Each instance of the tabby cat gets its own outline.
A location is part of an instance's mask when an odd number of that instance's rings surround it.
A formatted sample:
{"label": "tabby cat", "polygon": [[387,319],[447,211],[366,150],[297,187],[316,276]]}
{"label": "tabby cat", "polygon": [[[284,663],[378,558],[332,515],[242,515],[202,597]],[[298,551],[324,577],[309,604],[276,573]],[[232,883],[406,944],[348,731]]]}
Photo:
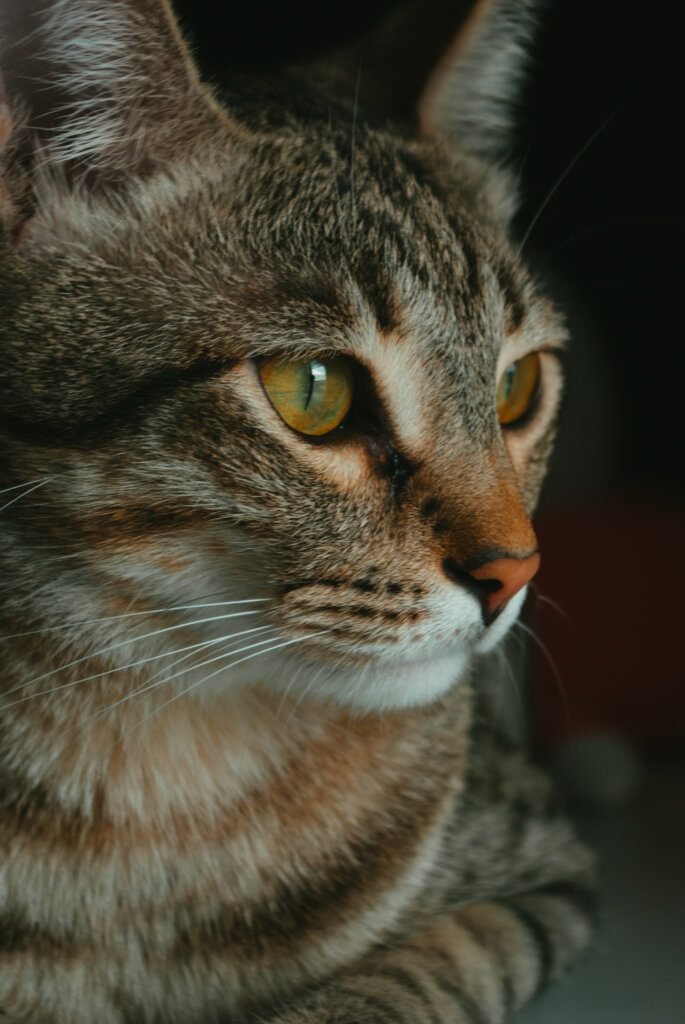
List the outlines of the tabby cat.
{"label": "tabby cat", "polygon": [[33,1024],[213,1024],[261,1020],[284,1024],[492,1024],[503,1021],[575,957],[591,934],[594,864],[558,808],[547,780],[502,740],[480,706],[479,664],[513,625],[539,561],[531,519],[550,451],[561,384],[562,321],[509,240],[515,187],[500,157],[534,8],[528,0],[413,4],[396,10],[360,50],[260,78],[227,73],[219,98],[201,82],[166,0],[0,0],[0,631],[2,638],[0,748],[0,1019]]}

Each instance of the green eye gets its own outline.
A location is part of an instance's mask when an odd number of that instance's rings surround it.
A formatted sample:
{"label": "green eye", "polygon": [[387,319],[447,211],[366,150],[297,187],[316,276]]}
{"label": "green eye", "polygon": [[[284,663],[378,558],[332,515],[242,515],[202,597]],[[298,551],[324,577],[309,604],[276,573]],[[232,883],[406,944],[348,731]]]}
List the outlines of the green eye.
{"label": "green eye", "polygon": [[287,425],[303,434],[311,436],[321,436],[329,433],[341,424],[350,409],[354,389],[352,368],[349,360],[342,357],[336,357],[306,360],[287,360],[280,356],[263,361],[258,368],[263,387],[273,406]]}
{"label": "green eye", "polygon": [[497,409],[500,424],[504,426],[512,424],[521,418],[531,407],[538,391],[540,379],[540,357],[538,352],[532,352],[513,363],[504,371],[499,383],[497,395]]}

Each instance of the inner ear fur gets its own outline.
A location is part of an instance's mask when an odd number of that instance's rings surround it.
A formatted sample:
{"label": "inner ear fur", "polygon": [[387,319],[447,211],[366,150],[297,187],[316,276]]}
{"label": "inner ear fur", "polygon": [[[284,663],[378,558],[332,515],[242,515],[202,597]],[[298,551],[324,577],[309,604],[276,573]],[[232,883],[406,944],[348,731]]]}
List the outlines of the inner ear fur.
{"label": "inner ear fur", "polygon": [[228,129],[228,118],[200,79],[166,0],[0,0],[0,181],[4,182],[5,205],[26,206],[27,177],[54,172],[64,183],[87,190],[135,178],[191,154]]}

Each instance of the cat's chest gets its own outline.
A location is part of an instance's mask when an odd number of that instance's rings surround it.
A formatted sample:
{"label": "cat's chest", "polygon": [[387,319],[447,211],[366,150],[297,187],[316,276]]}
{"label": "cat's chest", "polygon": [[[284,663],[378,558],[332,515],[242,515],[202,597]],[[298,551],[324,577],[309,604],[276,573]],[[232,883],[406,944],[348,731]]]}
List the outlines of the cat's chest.
{"label": "cat's chest", "polygon": [[[111,801],[104,789],[97,812],[88,820],[49,805],[24,810],[23,821],[4,820],[5,843],[10,854],[5,867],[6,889],[25,904],[18,912],[39,926],[43,948],[68,949],[73,956],[106,948],[125,970],[139,971],[143,960],[154,973],[199,957],[221,971],[257,978],[264,955],[291,961],[296,950],[318,943],[324,963],[328,941],[332,959],[358,946],[360,928],[371,938],[384,932],[398,918],[437,857],[442,825],[461,775],[465,737],[453,709],[356,720],[337,718],[302,733],[299,747],[271,756],[237,798],[223,806],[197,800],[194,809],[185,792],[175,805],[170,792],[163,813],[113,822],[106,810]],[[197,756],[195,774],[209,786],[211,758]],[[215,799],[228,791],[216,781]],[[162,755],[150,746],[148,760]],[[119,765],[118,785],[126,776]]]}
{"label": "cat's chest", "polygon": [[169,803],[166,815],[114,823],[106,816],[106,798],[91,822],[43,812],[24,817],[22,828],[6,819],[2,827],[7,854],[2,874],[18,931],[26,935],[17,970],[32,972],[37,962],[50,977],[56,957],[93,965],[76,983],[72,999],[92,1006],[117,976],[127,990],[144,992],[145,1012],[186,1004],[211,1015],[213,994],[206,980],[220,981],[224,1010],[227,992],[239,1007],[282,993],[327,972],[389,933],[413,900],[440,853],[443,825],[462,775],[464,737],[458,723],[423,713],[379,720],[339,721],[302,737],[300,749],[272,759],[262,778],[226,807]]}

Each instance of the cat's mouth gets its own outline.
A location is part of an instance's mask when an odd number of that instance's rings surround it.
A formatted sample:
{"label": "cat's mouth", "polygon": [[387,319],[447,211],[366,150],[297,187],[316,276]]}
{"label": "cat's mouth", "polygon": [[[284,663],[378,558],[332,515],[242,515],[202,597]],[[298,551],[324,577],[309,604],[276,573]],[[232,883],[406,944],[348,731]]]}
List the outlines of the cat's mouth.
{"label": "cat's mouth", "polygon": [[296,690],[312,696],[317,696],[365,711],[393,710],[428,704],[441,697],[467,678],[474,656],[492,650],[506,634],[516,618],[524,598],[523,594],[512,607],[507,609],[487,629],[481,622],[461,631],[450,644],[427,650],[413,656],[408,650],[397,656],[359,655],[343,664],[329,661],[317,664],[312,661],[302,659],[290,669],[285,663],[270,684],[280,691],[292,692]]}
{"label": "cat's mouth", "polygon": [[231,685],[265,685],[281,694],[317,697],[366,711],[395,709],[428,704],[465,679],[474,656],[491,650],[504,637],[516,619],[525,598],[525,588],[518,593],[489,625],[484,624],[477,601],[451,587],[431,595],[425,592],[423,602],[411,619],[403,623],[347,614],[351,606],[325,606],[319,597],[306,603],[307,615],[301,616],[302,602],[290,600],[279,624],[282,637],[272,649],[246,659],[231,672]]}

